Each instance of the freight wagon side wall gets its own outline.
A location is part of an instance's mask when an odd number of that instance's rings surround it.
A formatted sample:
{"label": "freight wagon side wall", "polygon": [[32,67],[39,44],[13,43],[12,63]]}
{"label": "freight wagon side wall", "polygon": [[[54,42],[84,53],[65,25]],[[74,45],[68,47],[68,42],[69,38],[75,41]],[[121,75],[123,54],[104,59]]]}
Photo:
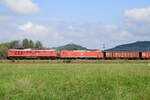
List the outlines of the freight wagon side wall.
{"label": "freight wagon side wall", "polygon": [[150,58],[150,52],[142,52],[142,58],[146,58],[146,59]]}
{"label": "freight wagon side wall", "polygon": [[113,56],[116,58],[139,58],[139,53],[137,52],[115,52]]}
{"label": "freight wagon side wall", "polygon": [[113,52],[106,52],[105,54],[105,58],[113,58]]}
{"label": "freight wagon side wall", "polygon": [[139,58],[140,57],[139,52],[106,52],[106,58]]}

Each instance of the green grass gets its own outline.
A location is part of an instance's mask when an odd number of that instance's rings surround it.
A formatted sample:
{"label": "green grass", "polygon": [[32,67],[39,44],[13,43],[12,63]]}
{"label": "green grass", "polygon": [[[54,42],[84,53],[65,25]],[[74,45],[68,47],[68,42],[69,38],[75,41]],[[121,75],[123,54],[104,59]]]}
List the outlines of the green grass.
{"label": "green grass", "polygon": [[150,65],[144,63],[128,64],[130,63],[118,64],[89,64],[61,64],[39,63],[11,63],[7,64],[1,63],[0,66],[0,100],[150,100]]}

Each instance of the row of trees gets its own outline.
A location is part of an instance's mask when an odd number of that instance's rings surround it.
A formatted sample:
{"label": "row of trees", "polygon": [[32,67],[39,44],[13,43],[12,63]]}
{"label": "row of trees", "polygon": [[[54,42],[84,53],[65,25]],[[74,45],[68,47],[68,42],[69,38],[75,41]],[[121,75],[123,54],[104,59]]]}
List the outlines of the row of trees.
{"label": "row of trees", "polygon": [[34,41],[26,39],[22,40],[23,41],[16,40],[6,43],[0,43],[0,59],[5,59],[7,56],[7,50],[12,49],[20,49],[18,48],[23,49],[31,48],[34,49],[43,49],[44,48],[42,43],[39,41],[34,42]]}
{"label": "row of trees", "polygon": [[10,48],[12,49],[21,48],[25,49],[28,48],[41,49],[43,48],[43,46],[41,42],[39,41],[34,42],[34,41],[26,39],[22,40],[24,41],[15,40],[10,42]]}

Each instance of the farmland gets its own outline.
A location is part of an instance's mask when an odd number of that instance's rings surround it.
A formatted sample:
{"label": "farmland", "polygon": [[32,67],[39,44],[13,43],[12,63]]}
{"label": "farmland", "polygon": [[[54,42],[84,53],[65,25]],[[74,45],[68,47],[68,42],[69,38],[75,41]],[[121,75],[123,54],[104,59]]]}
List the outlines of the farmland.
{"label": "farmland", "polygon": [[5,63],[0,63],[0,99],[5,100],[150,100],[150,63],[70,63],[66,64],[62,63],[24,63],[13,63],[11,62],[7,63],[3,62]]}

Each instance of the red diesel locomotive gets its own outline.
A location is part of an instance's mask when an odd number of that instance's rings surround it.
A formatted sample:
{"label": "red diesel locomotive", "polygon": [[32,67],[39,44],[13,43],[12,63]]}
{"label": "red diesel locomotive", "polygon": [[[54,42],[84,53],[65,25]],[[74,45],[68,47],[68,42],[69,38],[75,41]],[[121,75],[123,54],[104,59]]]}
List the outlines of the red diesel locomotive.
{"label": "red diesel locomotive", "polygon": [[57,57],[57,52],[54,50],[35,50],[27,49],[23,50],[15,49],[14,50],[10,50],[7,52],[8,58],[9,59],[53,59]]}
{"label": "red diesel locomotive", "polygon": [[60,57],[66,59],[64,58],[68,59],[66,58],[75,59],[73,58],[77,59],[75,58],[82,59],[86,58],[89,59],[93,59],[104,58],[103,53],[100,51],[82,51],[84,50],[76,51],[69,51],[65,50],[60,53]]}

